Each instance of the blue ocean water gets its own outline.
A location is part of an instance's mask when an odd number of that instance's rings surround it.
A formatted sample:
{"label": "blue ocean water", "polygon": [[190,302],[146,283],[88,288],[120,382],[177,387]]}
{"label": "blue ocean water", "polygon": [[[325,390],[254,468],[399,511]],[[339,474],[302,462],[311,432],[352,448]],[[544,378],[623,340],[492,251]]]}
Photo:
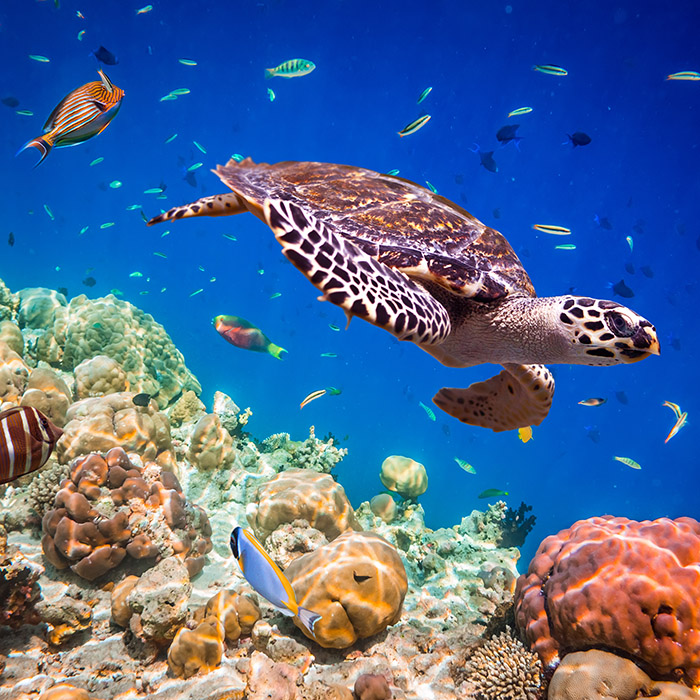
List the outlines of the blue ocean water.
{"label": "blue ocean water", "polygon": [[[0,106],[0,202],[0,276],[13,291],[29,286],[66,287],[69,295],[103,296],[114,289],[163,324],[203,385],[206,404],[218,388],[255,412],[248,427],[259,438],[281,430],[303,440],[312,424],[320,437],[331,431],[350,452],[336,471],[355,506],[380,491],[379,468],[386,455],[403,454],[425,463],[431,483],[422,500],[430,527],[448,526],[485,503],[477,494],[490,487],[509,491],[508,504],[531,503],[538,521],[523,550],[527,558],[543,537],[587,516],[610,513],[639,519],[700,514],[696,485],[697,327],[700,197],[700,82],[664,80],[672,72],[700,69],[697,33],[700,11],[696,2],[439,2],[426,3],[310,2],[154,2],[151,11],[138,14],[139,2],[19,0],[0,4],[0,98],[17,97],[18,107]],[[635,296],[623,301],[656,324],[662,344],[662,357],[615,368],[554,367],[558,388],[550,415],[526,445],[513,432],[500,434],[464,425],[437,411],[433,422],[422,408],[441,386],[465,386],[496,373],[493,365],[450,371],[418,349],[358,320],[345,329],[341,310],[316,300],[317,292],[283,258],[271,232],[253,216],[191,220],[147,229],[141,217],[225,189],[209,170],[235,152],[259,161],[312,160],[361,165],[431,185],[510,239],[541,296],[574,292],[615,300],[611,286],[623,279]],[[47,115],[66,93],[98,76],[92,51],[103,45],[119,57],[105,72],[126,94],[120,113],[102,135],[74,148],[55,150],[37,170],[34,151],[13,158],[19,146],[40,133]],[[243,315],[290,352],[283,361],[230,347],[213,330],[210,319],[217,314]],[[264,69],[296,57],[314,61],[317,70],[303,78],[264,80]],[[667,399],[689,412],[689,425],[667,444],[663,442],[674,421]],[[518,122],[519,147],[497,148],[497,129]],[[299,403],[310,391],[332,385],[343,390],[299,410]],[[425,112],[433,118],[422,130],[401,140],[396,131]],[[557,223],[574,231],[561,239],[531,229],[534,223]],[[497,174],[482,167],[473,146],[495,151]],[[564,78],[532,71],[534,64],[557,64],[569,72]],[[591,145],[574,149],[566,136],[578,130],[591,135]],[[605,405],[591,409],[577,404],[588,397],[607,397]],[[634,458],[643,468],[636,471],[612,459],[616,455]],[[184,180],[187,168],[199,161],[195,187]],[[192,91],[169,102],[159,99],[178,87]],[[475,466],[475,476],[457,467],[455,456]],[[143,191],[165,185],[166,200]],[[532,106],[530,114],[508,118],[509,111]],[[415,101],[428,85],[434,89],[421,105]],[[575,243],[576,250],[556,250],[563,243]]]}

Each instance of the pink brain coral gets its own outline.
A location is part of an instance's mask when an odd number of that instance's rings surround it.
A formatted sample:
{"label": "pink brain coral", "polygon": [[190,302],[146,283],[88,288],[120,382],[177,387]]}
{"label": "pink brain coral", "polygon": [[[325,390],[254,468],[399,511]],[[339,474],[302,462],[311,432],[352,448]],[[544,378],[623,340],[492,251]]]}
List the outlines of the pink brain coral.
{"label": "pink brain coral", "polygon": [[621,517],[604,516],[582,520],[543,541],[525,574],[518,579],[515,597],[515,613],[518,626],[545,663],[551,666],[565,653],[597,646],[620,651],[633,657],[658,676],[683,674],[693,684],[700,684],[700,523],[689,517],[638,522]]}

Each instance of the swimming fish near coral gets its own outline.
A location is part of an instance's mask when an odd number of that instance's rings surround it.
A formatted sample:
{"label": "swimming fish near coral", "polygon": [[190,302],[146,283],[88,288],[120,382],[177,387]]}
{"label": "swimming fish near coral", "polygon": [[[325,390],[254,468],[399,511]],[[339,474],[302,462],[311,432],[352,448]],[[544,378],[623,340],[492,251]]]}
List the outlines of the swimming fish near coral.
{"label": "swimming fish near coral", "polygon": [[429,95],[433,88],[431,87],[426,87],[421,93],[418,98],[417,103],[418,104],[419,104],[425,100],[428,95]]}
{"label": "swimming fish near coral", "polygon": [[487,489],[479,494],[478,499],[491,498],[509,495],[509,492],[498,489],[490,488],[492,489]]}
{"label": "swimming fish near coral", "polygon": [[125,92],[113,84],[102,70],[98,70],[100,80],[87,83],[68,94],[53,110],[43,127],[43,135],[30,140],[19,150],[17,154],[30,147],[36,148],[42,154],[37,166],[45,159],[53,147],[59,148],[77,145],[102,132],[116,115],[119,110]]}
{"label": "swimming fish near coral", "polygon": [[464,460],[456,457],[454,459],[461,468],[465,471],[471,474],[476,474],[475,468],[470,464]]}
{"label": "swimming fish near coral", "polygon": [[398,133],[399,137],[403,137],[414,133],[423,127],[431,119],[431,115],[426,114],[413,121],[407,125],[401,130]]}
{"label": "swimming fish near coral", "polygon": [[564,226],[540,224],[536,224],[531,227],[535,230],[546,233],[554,235],[570,235],[572,230]]}
{"label": "swimming fish near coral", "polygon": [[614,294],[623,298],[631,298],[635,296],[633,291],[624,281],[622,278],[620,281],[616,283],[611,285]]}
{"label": "swimming fish near coral", "polygon": [[533,66],[533,70],[546,74],[550,75],[559,76],[564,76],[568,75],[568,71],[565,69],[559,66],[551,64],[539,64]]}
{"label": "swimming fish near coral", "polygon": [[303,626],[314,636],[314,625],[322,616],[298,605],[294,591],[287,578],[263,548],[261,544],[251,532],[235,526],[230,538],[230,546],[244,576],[253,589],[267,600],[276,608],[285,615],[296,617]]}
{"label": "swimming fish near coral", "polygon": [[676,421],[674,425],[663,443],[668,443],[670,439],[674,437],[681,429],[687,425],[687,420],[688,412],[682,412],[678,404],[672,402],[666,401],[662,404],[672,409],[676,417]]}
{"label": "swimming fish near coral", "polygon": [[522,427],[518,429],[518,436],[520,440],[524,443],[526,443],[533,439],[533,430],[531,426],[525,426],[527,427]]}
{"label": "swimming fish near coral", "polygon": [[606,403],[607,399],[605,398],[599,398],[589,398],[578,402],[578,404],[583,406],[592,407],[600,406]]}
{"label": "swimming fish near coral", "polygon": [[589,135],[584,132],[575,132],[572,134],[567,134],[567,136],[574,147],[580,146],[584,146],[590,144],[592,139]]}
{"label": "swimming fish near coral", "polygon": [[265,78],[269,79],[274,77],[291,78],[299,77],[307,75],[313,71],[316,67],[313,62],[305,59],[292,59],[282,63],[274,68],[269,68],[265,69]]}
{"label": "swimming fish near coral", "polygon": [[637,462],[630,458],[617,456],[614,456],[614,460],[616,460],[634,469],[640,470],[641,466]]}
{"label": "swimming fish near coral", "polygon": [[134,405],[141,407],[145,407],[149,406],[152,397],[151,394],[143,392],[145,393],[139,393],[133,396],[132,401]]}
{"label": "swimming fish near coral", "polygon": [[327,389],[320,389],[322,390],[317,390],[310,393],[304,398],[300,404],[300,409],[302,409],[311,402],[323,396],[327,393]]}
{"label": "swimming fish near coral", "polygon": [[527,114],[532,112],[534,110],[530,107],[522,107],[516,109],[509,112],[507,116],[509,117],[522,115]]}
{"label": "swimming fish near coral", "polygon": [[11,408],[0,413],[0,484],[7,483],[41,468],[48,460],[63,431],[55,425],[42,413],[35,408],[27,406]]}
{"label": "swimming fish near coral", "polygon": [[92,52],[91,53],[99,63],[112,66],[118,64],[118,58],[111,52],[102,45],[100,47]]}
{"label": "swimming fish near coral", "polygon": [[426,414],[428,418],[432,421],[436,421],[436,417],[434,412],[430,407],[423,403],[424,402],[419,401],[419,406],[422,407]]}
{"label": "swimming fish near coral", "polygon": [[213,324],[220,335],[230,343],[238,348],[267,353],[278,359],[283,359],[282,354],[289,351],[271,342],[261,330],[248,321],[240,317],[231,315],[219,315],[213,319]]}

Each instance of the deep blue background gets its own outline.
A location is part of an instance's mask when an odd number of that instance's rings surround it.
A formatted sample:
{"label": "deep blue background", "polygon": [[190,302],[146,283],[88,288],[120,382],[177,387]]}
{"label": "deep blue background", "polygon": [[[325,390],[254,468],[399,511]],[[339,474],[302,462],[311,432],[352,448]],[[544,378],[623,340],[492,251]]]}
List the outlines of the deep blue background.
{"label": "deep blue background", "polygon": [[[219,388],[255,412],[249,428],[259,437],[283,430],[302,440],[313,423],[319,436],[331,430],[351,451],[337,472],[355,505],[382,489],[377,476],[382,459],[396,452],[424,462],[431,481],[423,500],[430,526],[450,525],[484,503],[475,496],[486,487],[508,489],[510,504],[532,503],[539,522],[525,549],[528,557],[542,537],[589,515],[609,513],[638,518],[700,514],[696,452],[700,158],[700,82],[665,82],[667,73],[700,69],[698,2],[321,2],[155,2],[151,13],[136,15],[141,3],[121,0],[71,2],[17,0],[0,4],[0,97],[15,95],[32,118],[0,104],[0,275],[12,289],[42,285],[100,297],[114,287],[164,325],[203,384],[206,403]],[[191,221],[148,229],[130,204],[141,204],[146,214],[225,189],[208,170],[234,153],[249,155],[258,161],[315,160],[356,164],[430,183],[510,239],[542,296],[575,291],[604,299],[614,294],[608,285],[623,278],[636,295],[627,303],[656,324],[662,341],[662,357],[614,369],[556,366],[557,392],[551,414],[525,446],[514,433],[497,434],[460,424],[439,412],[432,423],[421,408],[442,385],[463,386],[499,371],[491,366],[448,371],[418,349],[355,319],[348,332],[333,332],[327,324],[345,325],[340,309],[315,301],[316,291],[283,259],[270,232],[253,216]],[[97,77],[90,51],[102,44],[119,56],[119,64],[105,70],[126,93],[121,112],[103,134],[75,148],[56,150],[34,171],[35,151],[13,158],[18,147],[38,133],[52,108],[67,92]],[[290,352],[284,361],[231,348],[211,329],[211,318],[220,313],[247,317]],[[495,152],[499,173],[486,172],[470,148],[494,149],[499,126],[519,122],[522,143]],[[296,56],[314,61],[318,69],[304,78],[264,80],[264,69]],[[671,399],[689,412],[689,426],[667,445],[663,444],[674,418],[661,402]],[[343,388],[342,396],[322,398],[299,412],[298,403],[309,391],[331,385]],[[425,111],[433,118],[422,131],[401,140],[395,132]],[[564,239],[532,231],[535,222],[568,225],[574,234]],[[563,65],[570,74],[561,78],[534,72],[531,66],[544,63]],[[573,149],[565,135],[581,129],[593,137],[590,146]],[[182,180],[184,168],[202,160],[196,190]],[[644,467],[638,472],[612,460],[614,455],[633,457]],[[589,395],[609,398],[600,409],[576,405]],[[181,86],[192,91],[176,101],[159,102],[160,97]],[[142,193],[164,182],[167,201]],[[533,113],[507,120],[509,110],[531,105]],[[476,466],[476,476],[461,471],[454,456]],[[598,228],[594,216],[609,217],[613,230]],[[434,90],[419,107],[416,98],[430,84]],[[80,283],[89,273],[98,281],[91,290]],[[32,62],[28,54],[46,55],[50,63]],[[572,242],[576,251],[555,250],[554,245]],[[182,57],[197,60],[196,68],[179,64]],[[644,265],[652,267],[653,279],[640,274]],[[632,254],[624,237],[635,239]],[[11,230],[17,244],[5,244]]]}

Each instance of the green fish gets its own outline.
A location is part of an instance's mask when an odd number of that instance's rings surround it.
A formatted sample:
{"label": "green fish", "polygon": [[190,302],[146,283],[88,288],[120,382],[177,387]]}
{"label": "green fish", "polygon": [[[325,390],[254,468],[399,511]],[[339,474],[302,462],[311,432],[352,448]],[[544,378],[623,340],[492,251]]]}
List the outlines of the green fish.
{"label": "green fish", "polygon": [[508,117],[517,116],[527,114],[532,112],[533,111],[531,107],[523,107],[515,109],[510,112],[509,111]]}
{"label": "green fish", "polygon": [[276,96],[275,95],[274,91],[272,89],[268,88],[267,91],[268,97],[271,103],[272,102],[274,101]]}
{"label": "green fish", "polygon": [[427,96],[429,95],[433,88],[432,87],[428,87],[422,91],[417,101],[417,104],[419,104],[426,99]]}
{"label": "green fish", "polygon": [[135,272],[130,273],[129,277],[136,278],[144,277],[142,273],[138,271],[133,271]]}
{"label": "green fish", "polygon": [[166,259],[167,257],[167,255],[161,252],[154,252],[153,255],[156,256]]}
{"label": "green fish", "polygon": [[237,239],[234,235],[230,234],[222,234],[222,236],[228,240],[235,241],[237,241]]}
{"label": "green fish", "polygon": [[30,110],[16,110],[16,114],[22,116],[32,116],[35,114]]}
{"label": "green fish", "polygon": [[237,153],[234,153],[230,158],[237,162],[241,162],[246,158],[242,155]]}
{"label": "green fish", "polygon": [[107,222],[100,225],[100,229],[106,229],[115,226],[115,222]]}
{"label": "green fish", "polygon": [[167,138],[164,143],[166,144],[170,143],[176,139],[178,135],[179,134],[175,133],[174,134]]}
{"label": "green fish", "polygon": [[397,133],[401,137],[412,134],[419,130],[421,128],[431,119],[431,115],[424,115],[410,123]]}
{"label": "green fish", "polygon": [[555,246],[555,249],[560,250],[575,250],[577,245],[573,244],[561,244],[563,245],[559,245]]}
{"label": "green fish", "polygon": [[181,58],[182,59],[178,59],[180,64],[187,66],[197,66],[197,62],[193,60]]}
{"label": "green fish", "polygon": [[289,352],[280,346],[273,344],[261,330],[248,321],[238,316],[226,315],[221,315],[213,318],[213,324],[220,335],[230,343],[238,348],[267,353],[278,359],[283,359],[282,354]]}
{"label": "green fish", "polygon": [[533,70],[546,74],[551,75],[560,76],[564,76],[568,75],[568,71],[565,69],[559,66],[551,64],[539,64],[533,66]]}
{"label": "green fish", "polygon": [[164,190],[160,187],[156,187],[154,188],[150,188],[144,191],[144,194],[161,194]]}
{"label": "green fish", "polygon": [[109,186],[110,188],[117,189],[122,187],[122,182],[117,180],[115,180],[111,182],[110,181]]}
{"label": "green fish", "polygon": [[340,331],[340,327],[332,323],[329,323],[329,328],[333,331],[338,332]]}
{"label": "green fish", "polygon": [[330,395],[335,396],[342,394],[342,390],[335,387],[327,387],[327,391]]}
{"label": "green fish", "polygon": [[386,174],[390,176],[396,176],[399,174],[400,170],[398,169],[393,169],[389,171]]}
{"label": "green fish", "polygon": [[204,291],[203,288],[199,288],[201,289],[196,290],[189,295],[191,297],[193,297],[203,292]]}
{"label": "green fish", "polygon": [[476,474],[476,471],[474,467],[464,460],[459,458],[455,457],[455,460],[459,466],[467,472],[472,474]]}
{"label": "green fish", "polygon": [[314,63],[308,60],[302,59],[292,59],[282,63],[276,67],[265,69],[265,77],[268,79],[276,76],[286,78],[291,78],[303,76],[312,72],[316,67]]}
{"label": "green fish", "polygon": [[428,406],[423,403],[424,402],[419,401],[419,406],[422,407],[426,414],[428,418],[432,421],[436,421],[436,417],[434,411]]}
{"label": "green fish", "polygon": [[200,168],[204,165],[202,162],[198,162],[188,167],[187,170],[189,172],[193,172]]}
{"label": "green fish", "polygon": [[172,90],[170,94],[173,95],[180,96],[190,94],[191,91],[187,88],[177,88],[179,89]]}
{"label": "green fish", "polygon": [[193,140],[192,142],[196,148],[202,152],[203,154],[207,154],[207,152],[205,148],[200,144],[196,141]]}
{"label": "green fish", "polygon": [[45,211],[52,221],[56,219],[52,211],[48,206],[47,204],[44,204],[43,207]]}
{"label": "green fish", "polygon": [[283,295],[279,292],[274,292],[276,293],[271,294],[269,298],[270,300],[278,298],[282,296]]}
{"label": "green fish", "polygon": [[509,492],[498,489],[487,489],[479,494],[477,497],[481,499],[486,498],[490,498],[509,495]]}
{"label": "green fish", "polygon": [[436,188],[428,181],[426,179],[426,184],[431,192],[435,194],[438,194],[438,192]]}
{"label": "green fish", "polygon": [[40,55],[29,55],[29,58],[35,61],[43,63],[47,63],[51,60],[50,59],[44,56]]}
{"label": "green fish", "polygon": [[98,164],[104,161],[104,157],[99,157],[90,162],[89,166],[93,166]]}
{"label": "green fish", "polygon": [[338,357],[337,353],[331,352],[324,352],[326,353],[321,353],[320,357],[327,358],[336,358]]}
{"label": "green fish", "polygon": [[640,470],[641,466],[637,462],[630,458],[617,456],[614,456],[614,460],[616,460],[634,469]]}
{"label": "green fish", "polygon": [[114,295],[115,296],[123,296],[123,292],[117,288],[114,288],[110,290],[110,293]]}

